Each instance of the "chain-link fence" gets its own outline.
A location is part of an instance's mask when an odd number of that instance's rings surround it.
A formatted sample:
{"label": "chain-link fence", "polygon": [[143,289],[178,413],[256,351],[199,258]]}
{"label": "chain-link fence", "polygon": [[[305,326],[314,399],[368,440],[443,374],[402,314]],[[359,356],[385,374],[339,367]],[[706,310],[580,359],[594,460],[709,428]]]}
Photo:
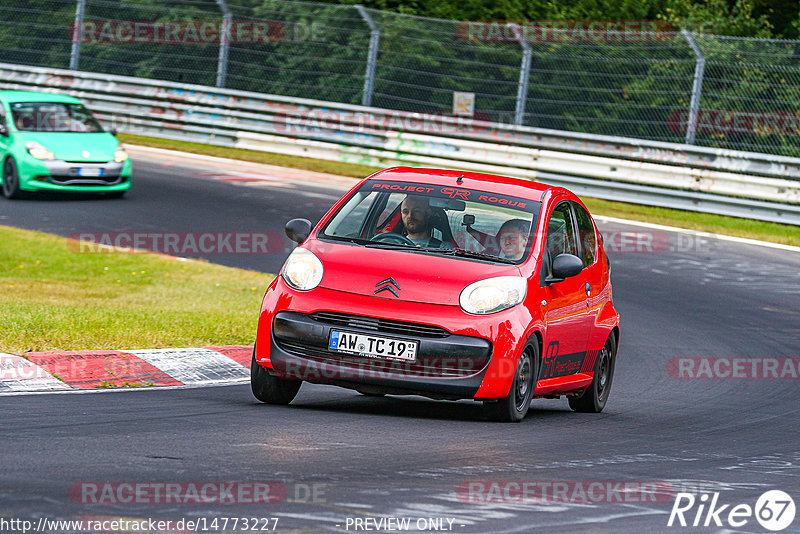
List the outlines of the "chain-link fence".
{"label": "chain-link fence", "polygon": [[477,118],[512,124],[800,156],[800,41],[750,39],[694,34],[651,21],[469,22],[423,18],[353,6],[272,0],[186,0],[167,4],[157,0],[5,0],[0,6],[0,61],[150,78],[409,111],[453,114],[455,94],[466,93],[467,108]]}

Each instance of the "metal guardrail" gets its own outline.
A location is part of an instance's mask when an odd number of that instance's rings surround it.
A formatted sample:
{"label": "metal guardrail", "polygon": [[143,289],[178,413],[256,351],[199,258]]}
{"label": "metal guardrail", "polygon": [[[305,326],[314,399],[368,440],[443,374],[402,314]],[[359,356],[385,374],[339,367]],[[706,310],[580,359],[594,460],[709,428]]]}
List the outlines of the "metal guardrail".
{"label": "metal guardrail", "polygon": [[108,126],[124,132],[377,166],[401,164],[469,169],[532,179],[569,187],[578,193],[608,199],[800,225],[800,158],[788,157],[515,126],[447,116],[420,114],[119,76],[0,64],[0,89],[26,89],[64,93],[83,99]]}

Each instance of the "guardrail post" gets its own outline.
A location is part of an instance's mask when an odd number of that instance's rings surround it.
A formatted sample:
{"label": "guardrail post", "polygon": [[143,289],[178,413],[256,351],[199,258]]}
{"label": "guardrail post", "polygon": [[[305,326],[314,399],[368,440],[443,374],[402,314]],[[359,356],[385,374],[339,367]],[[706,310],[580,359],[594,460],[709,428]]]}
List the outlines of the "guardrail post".
{"label": "guardrail post", "polygon": [[77,0],[76,9],[72,35],[72,44],[70,58],[70,70],[78,70],[80,52],[81,42],[83,34],[82,30],[85,7],[86,0]]}
{"label": "guardrail post", "polygon": [[523,52],[516,101],[514,120],[514,124],[518,126],[523,125],[527,97],[532,51],[530,44],[525,41],[523,34],[520,28],[517,24],[509,23],[508,26],[515,34],[522,48]]}
{"label": "guardrail post", "polygon": [[696,57],[696,61],[690,106],[689,119],[687,123],[685,142],[687,144],[694,144],[695,142],[699,111],[699,104],[701,96],[706,57],[690,31],[683,29],[681,32],[692,49]]}
{"label": "guardrail post", "polygon": [[363,5],[359,4],[354,6],[362,18],[370,28],[370,38],[364,84],[362,95],[362,106],[371,106],[375,71],[376,67],[378,48],[380,36],[380,29],[366,10]]}
{"label": "guardrail post", "polygon": [[216,81],[216,87],[224,87],[226,79],[230,38],[230,34],[232,22],[232,14],[227,5],[225,0],[216,0],[223,13],[222,27],[220,33],[220,43]]}

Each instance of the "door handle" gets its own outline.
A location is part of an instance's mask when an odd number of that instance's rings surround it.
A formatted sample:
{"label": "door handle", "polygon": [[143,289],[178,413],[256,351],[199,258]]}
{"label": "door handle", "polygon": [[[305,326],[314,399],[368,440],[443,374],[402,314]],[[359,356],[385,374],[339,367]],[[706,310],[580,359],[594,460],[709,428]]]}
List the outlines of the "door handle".
{"label": "door handle", "polygon": [[590,294],[591,288],[590,284],[587,281],[585,285],[585,290],[588,296]]}

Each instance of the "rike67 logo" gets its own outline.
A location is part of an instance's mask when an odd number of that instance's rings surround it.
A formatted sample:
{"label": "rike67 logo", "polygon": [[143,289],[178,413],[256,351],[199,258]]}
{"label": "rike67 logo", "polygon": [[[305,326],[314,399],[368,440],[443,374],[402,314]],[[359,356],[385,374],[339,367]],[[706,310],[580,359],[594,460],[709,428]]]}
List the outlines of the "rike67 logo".
{"label": "rike67 logo", "polygon": [[698,496],[691,493],[677,493],[667,526],[718,527],[726,526],[740,528],[746,525],[754,518],[765,529],[776,532],[786,529],[791,525],[795,518],[796,509],[793,499],[785,492],[778,490],[770,490],[761,495],[756,501],[754,507],[746,503],[734,504],[719,504],[720,493],[703,493]]}

